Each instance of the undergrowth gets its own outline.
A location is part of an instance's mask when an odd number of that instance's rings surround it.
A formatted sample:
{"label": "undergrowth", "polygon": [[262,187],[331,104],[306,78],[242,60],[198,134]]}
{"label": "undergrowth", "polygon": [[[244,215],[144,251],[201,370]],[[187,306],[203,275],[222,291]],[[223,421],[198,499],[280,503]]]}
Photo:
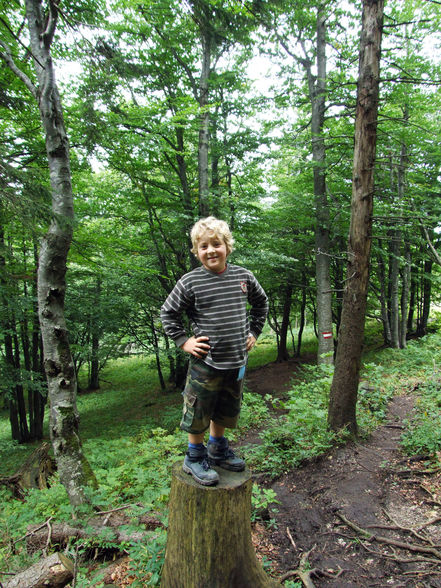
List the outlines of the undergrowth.
{"label": "undergrowth", "polygon": [[[90,505],[85,509],[80,520],[87,520],[95,509],[105,510],[130,505],[124,512],[130,519],[130,527],[139,531],[138,516],[151,511],[166,526],[171,466],[181,458],[186,448],[186,435],[177,428],[181,411],[181,398],[179,394],[160,395],[151,382],[151,373],[132,360],[126,365],[122,362],[108,368],[100,391],[80,395],[78,401],[84,450],[99,481],[99,490],[89,490]],[[239,429],[228,436],[234,441],[249,429],[261,429],[261,443],[243,448],[242,452],[250,466],[273,477],[294,468],[305,460],[322,454],[344,439],[344,434],[337,438],[327,428],[327,405],[332,376],[332,367],[305,366],[296,376],[289,391],[283,398],[265,397],[245,391]],[[366,359],[360,381],[357,420],[362,434],[368,434],[384,417],[390,396],[400,390],[417,392],[416,412],[403,436],[403,447],[410,453],[435,454],[441,450],[441,374],[439,370],[441,336],[434,334],[412,342],[403,350],[387,349],[370,353]],[[12,572],[32,564],[41,554],[28,554],[24,538],[29,525],[40,525],[51,518],[52,523],[72,520],[71,509],[59,478],[55,475],[48,490],[30,490],[23,501],[13,500],[8,490],[0,485],[1,512],[0,572]],[[130,572],[134,587],[159,585],[167,532],[160,528],[152,532],[148,542],[130,542],[119,548],[131,557]],[[32,448],[11,443],[8,439],[7,417],[0,420],[0,449],[7,454],[1,467],[3,476],[14,472]],[[252,499],[252,518],[273,525],[277,500],[274,492],[254,484]],[[86,557],[91,545],[78,539],[69,543],[66,553],[78,562],[77,587],[91,586]],[[265,337],[252,360],[255,366],[270,360],[270,349],[274,360],[274,342]],[[94,547],[102,549],[112,547],[111,538],[103,536]]]}

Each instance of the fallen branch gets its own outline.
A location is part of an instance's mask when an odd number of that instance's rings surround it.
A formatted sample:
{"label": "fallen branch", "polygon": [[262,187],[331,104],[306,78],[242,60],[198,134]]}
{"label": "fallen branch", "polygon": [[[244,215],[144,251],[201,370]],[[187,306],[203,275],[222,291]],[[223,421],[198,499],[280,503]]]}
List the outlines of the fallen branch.
{"label": "fallen branch", "polygon": [[38,562],[29,568],[17,574],[11,579],[3,583],[4,588],[22,588],[25,586],[29,588],[46,586],[50,586],[54,588],[61,588],[67,585],[73,578],[73,562],[61,553],[55,553],[50,556]]}
{"label": "fallen branch", "polygon": [[50,519],[43,525],[38,526],[34,528],[30,527],[27,534],[19,540],[26,539],[27,548],[29,552],[48,549],[49,546],[54,544],[62,546],[66,545],[70,539],[74,539],[95,540],[99,545],[100,540],[105,541],[107,548],[119,549],[121,544],[137,542],[148,539],[149,537],[148,531],[163,526],[161,522],[154,518],[145,516],[141,519],[145,526],[146,530],[127,532],[124,527],[128,521],[119,517],[109,521],[106,515],[105,520],[97,518],[89,520],[86,528],[73,526],[67,523],[62,523],[50,525]]}
{"label": "fallen branch", "polygon": [[335,514],[348,526],[364,537],[370,542],[377,541],[375,542],[386,544],[404,549],[415,552],[426,553],[432,554],[437,558],[441,560],[441,552],[434,547],[428,547],[414,544],[392,539],[371,533],[367,530],[360,527],[340,513]]}

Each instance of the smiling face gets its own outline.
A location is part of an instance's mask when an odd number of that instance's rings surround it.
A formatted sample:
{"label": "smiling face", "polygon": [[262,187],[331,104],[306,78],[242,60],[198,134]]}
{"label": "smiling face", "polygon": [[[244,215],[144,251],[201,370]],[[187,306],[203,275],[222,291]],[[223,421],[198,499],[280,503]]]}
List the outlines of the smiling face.
{"label": "smiling face", "polygon": [[197,247],[197,256],[198,258],[206,269],[216,273],[220,273],[226,269],[226,262],[228,254],[226,245],[223,239],[211,231],[205,231],[198,240]]}

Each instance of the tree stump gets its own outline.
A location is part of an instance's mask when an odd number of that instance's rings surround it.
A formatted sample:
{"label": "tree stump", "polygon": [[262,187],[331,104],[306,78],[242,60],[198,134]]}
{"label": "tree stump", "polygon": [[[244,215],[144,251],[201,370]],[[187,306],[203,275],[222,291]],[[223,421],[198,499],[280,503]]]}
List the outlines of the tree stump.
{"label": "tree stump", "polygon": [[48,487],[48,479],[56,470],[56,464],[54,458],[49,455],[50,447],[49,443],[45,442],[35,450],[26,460],[16,473],[10,477],[0,478],[0,484],[8,486],[16,498],[24,498],[26,489],[35,488],[43,489]]}
{"label": "tree stump", "polygon": [[161,588],[272,588],[281,585],[266,575],[256,557],[251,539],[251,499],[252,483],[250,471],[246,468],[244,472],[230,472],[219,468],[215,468],[221,478],[217,486],[205,487],[194,481],[192,477],[182,471],[182,461],[173,465],[171,491],[169,505],[169,520],[165,561],[162,574]]}

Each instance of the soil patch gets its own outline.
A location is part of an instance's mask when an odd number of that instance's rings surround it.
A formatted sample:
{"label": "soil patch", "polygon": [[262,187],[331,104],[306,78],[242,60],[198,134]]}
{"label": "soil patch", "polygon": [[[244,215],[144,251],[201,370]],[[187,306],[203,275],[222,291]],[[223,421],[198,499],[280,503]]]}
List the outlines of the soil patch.
{"label": "soil patch", "polygon": [[[301,568],[311,582],[310,586],[323,587],[428,587],[441,588],[441,481],[439,472],[425,471],[428,467],[424,459],[408,460],[400,451],[399,440],[403,430],[403,421],[412,411],[414,397],[404,394],[394,398],[390,404],[387,420],[364,443],[352,443],[333,450],[325,456],[288,473],[271,484],[280,502],[276,518],[277,528],[271,531],[260,525],[254,530],[254,541],[259,557],[264,556],[273,562],[277,576],[299,581],[292,571]],[[296,363],[271,364],[248,375],[248,386],[253,392],[272,393],[289,389]],[[244,443],[253,442],[253,434]],[[358,528],[367,531],[364,536]]]}

